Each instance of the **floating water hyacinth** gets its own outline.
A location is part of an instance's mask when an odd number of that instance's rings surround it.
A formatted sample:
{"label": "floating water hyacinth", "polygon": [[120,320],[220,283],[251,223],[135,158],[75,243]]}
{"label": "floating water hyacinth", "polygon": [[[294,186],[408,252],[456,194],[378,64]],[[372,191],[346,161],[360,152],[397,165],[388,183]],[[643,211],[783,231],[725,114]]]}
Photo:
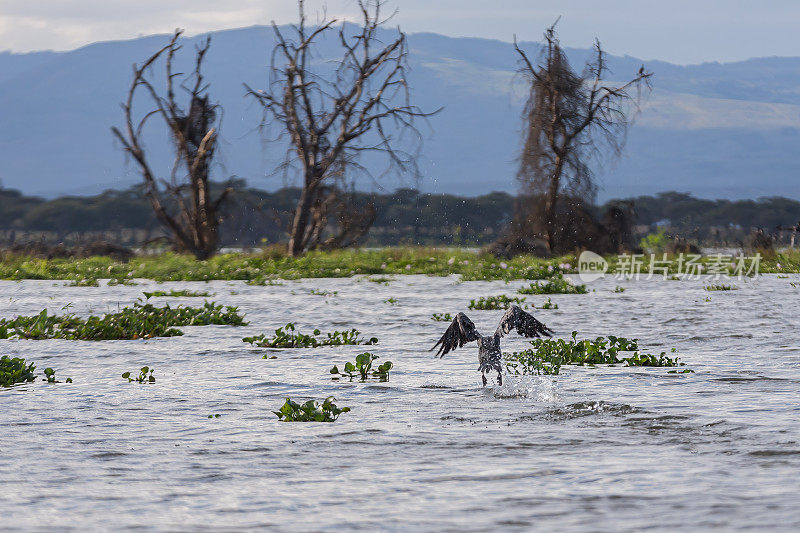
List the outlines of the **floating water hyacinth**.
{"label": "floating water hyacinth", "polygon": [[[19,358],[11,358],[3,355],[0,359],[0,387],[9,387],[21,383],[29,383],[35,381],[36,377],[34,371],[36,367],[34,363],[26,363],[25,359]],[[49,367],[44,370],[44,376],[42,380],[48,383],[60,383],[55,376],[55,370]],[[66,378],[65,383],[72,383],[72,378]]]}
{"label": "floating water hyacinth", "polygon": [[340,408],[334,403],[335,398],[332,396],[327,398],[322,402],[315,400],[310,400],[300,404],[288,398],[279,411],[273,411],[281,421],[290,422],[335,422],[341,414],[351,411],[349,407],[344,407]]}
{"label": "floating water hyacinth", "polygon": [[19,358],[12,358],[5,355],[0,358],[0,387],[9,387],[16,384],[32,382],[36,379],[34,372],[35,368],[35,363],[26,363],[25,359]]}
{"label": "floating water hyacinth", "polygon": [[320,329],[314,329],[311,335],[296,332],[294,323],[289,323],[284,326],[277,328],[272,336],[261,335],[246,337],[241,340],[259,347],[274,348],[304,348],[324,346],[355,345],[370,345],[378,343],[378,339],[374,337],[367,339],[362,338],[360,332],[354,328],[348,331],[335,331],[327,334],[323,338]]}
{"label": "floating water hyacinth", "polygon": [[193,291],[182,289],[184,290],[172,290],[168,292],[164,291],[142,292],[146,299],[158,297],[208,297],[212,295],[208,292],[202,291]]}
{"label": "floating water hyacinth", "polygon": [[155,383],[156,379],[153,375],[154,369],[147,366],[145,366],[140,369],[139,375],[132,377],[131,372],[126,372],[122,374],[123,378],[128,380],[129,383],[134,381],[140,383]]}
{"label": "floating water hyacinth", "polygon": [[585,284],[575,285],[559,274],[559,275],[543,282],[532,283],[527,287],[521,288],[517,291],[521,294],[586,294],[588,290]]}
{"label": "floating water hyacinth", "polygon": [[247,324],[239,314],[237,307],[217,305],[212,302],[207,302],[201,307],[197,308],[180,306],[174,307],[156,307],[150,304],[141,304],[137,302],[133,307],[126,307],[116,313],[111,313],[101,317],[93,316],[83,319],[73,314],[61,315],[50,315],[46,309],[33,316],[20,316],[13,319],[0,319],[0,339],[16,338],[23,339],[48,339],[55,338],[71,340],[128,340],[145,338],[179,336],[184,333],[174,326],[229,325],[242,326]]}
{"label": "floating water hyacinth", "polygon": [[471,300],[468,306],[469,310],[497,310],[508,309],[512,304],[523,305],[526,299],[525,297],[509,297],[505,295],[500,295],[496,296],[483,297]]}
{"label": "floating water hyacinth", "polygon": [[552,302],[551,298],[548,297],[547,299],[542,305],[539,309],[551,309],[555,310],[559,309],[559,308],[558,304]]}
{"label": "floating water hyacinth", "polygon": [[718,284],[714,284],[703,287],[706,291],[725,291],[738,290],[738,287],[734,285]]}
{"label": "floating water hyacinth", "polygon": [[[610,365],[623,364],[629,366],[671,367],[684,365],[675,358],[670,358],[663,352],[658,356],[639,352],[638,339],[629,339],[613,336],[599,337],[594,340],[577,340],[577,332],[572,332],[571,340],[557,339],[536,339],[530,342],[533,348],[519,352],[503,353],[507,369],[513,375],[534,374],[554,375],[559,374],[562,365]],[[627,352],[629,356],[622,356]]]}
{"label": "floating water hyacinth", "polygon": [[389,381],[389,372],[393,367],[392,361],[386,361],[378,366],[375,370],[372,370],[372,364],[379,357],[369,352],[364,352],[356,357],[355,363],[346,362],[341,372],[336,365],[330,369],[330,373],[334,375],[334,379],[338,379],[341,376],[347,376],[352,380],[356,373],[360,375],[361,381],[365,381],[371,376],[379,378],[380,381]]}

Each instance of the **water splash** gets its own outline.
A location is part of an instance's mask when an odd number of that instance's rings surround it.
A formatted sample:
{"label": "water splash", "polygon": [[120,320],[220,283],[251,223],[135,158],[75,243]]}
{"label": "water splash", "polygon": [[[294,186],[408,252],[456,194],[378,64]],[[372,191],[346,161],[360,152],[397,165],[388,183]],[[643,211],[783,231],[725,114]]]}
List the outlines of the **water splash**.
{"label": "water splash", "polygon": [[558,397],[556,390],[556,383],[555,378],[548,376],[515,376],[505,375],[503,386],[496,386],[491,390],[495,398],[524,398],[539,403],[552,403],[557,401]]}

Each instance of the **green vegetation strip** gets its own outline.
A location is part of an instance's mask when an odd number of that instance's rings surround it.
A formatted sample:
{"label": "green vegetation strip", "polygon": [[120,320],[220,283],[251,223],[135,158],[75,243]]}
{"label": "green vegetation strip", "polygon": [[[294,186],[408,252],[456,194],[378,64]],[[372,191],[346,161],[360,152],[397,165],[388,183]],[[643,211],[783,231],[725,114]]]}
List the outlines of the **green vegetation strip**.
{"label": "green vegetation strip", "polygon": [[336,421],[341,413],[350,412],[350,407],[338,408],[334,402],[335,398],[331,396],[327,398],[322,402],[315,400],[310,400],[302,404],[300,404],[288,398],[279,411],[273,411],[281,421],[290,422],[332,422]]}
{"label": "green vegetation strip", "polygon": [[374,337],[367,339],[362,338],[360,332],[355,329],[344,331],[335,331],[327,334],[323,338],[319,329],[313,330],[312,334],[305,334],[297,332],[293,323],[289,323],[284,326],[278,328],[271,337],[264,334],[242,338],[243,342],[247,342],[259,347],[274,348],[313,348],[323,346],[358,345],[372,345],[378,343],[378,339]]}
{"label": "green vegetation strip", "polygon": [[[638,340],[612,336],[599,337],[594,340],[577,340],[577,332],[573,332],[571,340],[557,339],[536,339],[530,342],[533,348],[519,352],[503,353],[509,373],[516,375],[534,374],[541,375],[558,375],[562,365],[609,365],[624,364],[628,366],[671,367],[684,366],[675,358],[670,358],[663,352],[658,356],[639,352]],[[624,353],[630,354],[624,357]]]}
{"label": "green vegetation strip", "polygon": [[93,316],[83,319],[73,314],[61,315],[50,315],[46,309],[33,316],[20,316],[13,319],[0,319],[0,339],[16,338],[25,339],[108,340],[120,340],[159,337],[181,336],[183,332],[175,327],[181,326],[226,325],[243,326],[247,324],[239,314],[237,307],[217,305],[212,302],[207,302],[201,307],[197,308],[180,306],[176,307],[156,307],[150,304],[141,304],[137,302],[133,307],[126,307],[116,313],[111,313],[101,317]]}
{"label": "green vegetation strip", "polygon": [[[325,252],[311,252],[302,257],[294,258],[269,253],[259,254],[221,254],[204,261],[198,261],[191,256],[168,253],[156,256],[137,256],[126,262],[114,260],[108,257],[37,259],[7,254],[0,261],[0,279],[39,279],[70,280],[94,286],[98,279],[112,278],[116,280],[143,279],[166,281],[242,280],[254,285],[274,285],[280,279],[321,278],[340,278],[358,275],[378,275],[375,280],[381,282],[392,281],[388,276],[399,274],[420,274],[442,276],[457,274],[464,280],[488,280],[543,279],[559,271],[558,260],[523,256],[504,262],[488,254],[476,254],[468,250],[416,248],[411,247],[374,250],[341,250]],[[559,259],[575,265],[575,258],[568,257]]]}
{"label": "green vegetation strip", "polygon": [[[156,256],[139,256],[127,261],[117,261],[108,257],[36,259],[5,253],[0,262],[0,279],[29,279],[70,280],[93,286],[98,279],[110,278],[118,283],[128,283],[134,278],[169,281],[243,280],[255,285],[277,284],[276,279],[335,278],[363,275],[389,276],[398,274],[459,275],[463,281],[484,280],[546,279],[561,273],[575,273],[577,262],[573,255],[547,259],[523,255],[505,261],[488,254],[478,254],[462,249],[406,248],[399,247],[374,250],[344,250],[309,253],[302,257],[294,258],[272,253],[256,254],[221,254],[204,261],[198,261],[191,256],[168,253]],[[800,251],[761,259],[760,273],[800,273]],[[680,263],[676,254],[666,256],[669,274],[679,273]],[[651,258],[649,254],[643,254],[640,272],[649,272]],[[610,272],[615,272],[619,262],[618,256],[606,256]],[[705,256],[696,261],[701,265],[718,261],[714,256]],[[665,259],[662,255],[655,255],[659,270]]]}

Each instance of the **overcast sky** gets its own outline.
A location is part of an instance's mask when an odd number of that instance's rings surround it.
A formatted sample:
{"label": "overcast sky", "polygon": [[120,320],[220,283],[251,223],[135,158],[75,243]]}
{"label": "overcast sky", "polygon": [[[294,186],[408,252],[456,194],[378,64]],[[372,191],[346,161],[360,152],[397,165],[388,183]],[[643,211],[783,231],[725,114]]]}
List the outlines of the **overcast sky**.
{"label": "overcast sky", "polygon": [[[453,36],[474,36],[510,40],[515,33],[523,40],[539,40],[543,28],[562,15],[559,29],[563,44],[586,48],[597,35],[610,53],[631,55],[644,59],[660,59],[683,64],[707,61],[732,61],[761,56],[800,56],[800,0],[394,0],[390,1],[399,11],[396,21],[407,32],[431,31]],[[48,49],[67,50],[92,42],[168,32],[177,27],[185,28],[190,35],[210,30],[265,24],[273,19],[280,23],[292,22],[297,14],[295,0],[0,0],[0,50],[25,51]],[[328,14],[344,17],[353,15],[354,0],[328,0]],[[317,11],[324,2],[308,0],[311,11]]]}

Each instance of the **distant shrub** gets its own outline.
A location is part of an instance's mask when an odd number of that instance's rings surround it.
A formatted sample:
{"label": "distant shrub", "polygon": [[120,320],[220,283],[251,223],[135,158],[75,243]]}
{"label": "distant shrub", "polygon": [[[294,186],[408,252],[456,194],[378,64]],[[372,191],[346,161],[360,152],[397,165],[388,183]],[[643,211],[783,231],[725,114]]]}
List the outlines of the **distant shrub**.
{"label": "distant shrub", "polygon": [[639,247],[651,253],[660,253],[666,251],[666,250],[670,243],[670,238],[666,235],[664,227],[660,227],[656,233],[651,233],[644,237],[640,240]]}

